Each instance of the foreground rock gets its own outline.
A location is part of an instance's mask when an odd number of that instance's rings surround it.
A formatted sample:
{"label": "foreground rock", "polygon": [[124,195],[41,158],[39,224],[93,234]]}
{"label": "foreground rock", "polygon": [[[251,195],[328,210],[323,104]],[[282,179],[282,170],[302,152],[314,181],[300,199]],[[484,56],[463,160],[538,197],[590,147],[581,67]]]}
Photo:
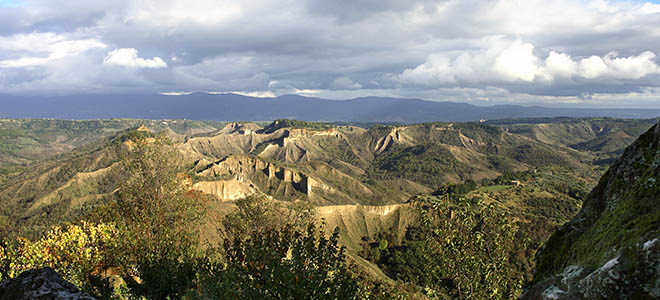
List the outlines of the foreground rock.
{"label": "foreground rock", "polygon": [[578,265],[572,265],[565,268],[562,272],[540,282],[535,285],[524,294],[523,299],[660,299],[660,244],[660,240],[656,238],[643,244],[640,248],[633,247],[628,249],[594,270],[590,270]]}
{"label": "foreground rock", "polygon": [[522,299],[660,299],[660,123],[652,128],[626,149],[623,155],[613,164],[584,202],[582,209],[575,218],[566,224],[551,237],[539,254],[534,284],[528,288]]}
{"label": "foreground rock", "polygon": [[19,275],[18,277],[0,282],[0,300],[26,300],[30,299],[43,300],[57,300],[61,299],[74,300],[94,300],[96,299],[82,292],[72,284],[64,280],[51,268],[46,267],[41,269],[26,271]]}

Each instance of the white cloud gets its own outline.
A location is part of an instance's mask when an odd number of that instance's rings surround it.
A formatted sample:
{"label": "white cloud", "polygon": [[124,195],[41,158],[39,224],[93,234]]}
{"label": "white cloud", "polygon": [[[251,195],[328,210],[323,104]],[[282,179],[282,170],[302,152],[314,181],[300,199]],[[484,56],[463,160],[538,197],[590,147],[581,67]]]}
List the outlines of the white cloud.
{"label": "white cloud", "polygon": [[124,21],[129,24],[137,24],[154,28],[172,30],[183,26],[196,25],[200,25],[204,27],[215,26],[237,20],[242,17],[243,8],[240,1],[216,0],[174,1],[152,0],[141,0],[139,1],[130,1]]}
{"label": "white cloud", "polygon": [[605,62],[601,57],[595,56],[591,56],[591,57],[583,59],[579,61],[579,72],[576,74],[580,74],[582,78],[583,77],[589,79],[598,77],[603,75],[608,72],[608,67]]}
{"label": "white cloud", "polygon": [[576,72],[577,64],[568,54],[551,51],[546,59],[544,72],[553,77],[562,77],[567,78],[573,76]]}
{"label": "white cloud", "polygon": [[650,74],[660,73],[660,68],[654,61],[656,54],[650,51],[646,51],[636,56],[624,57],[617,57],[617,53],[612,52],[605,56],[604,60],[613,74],[613,77],[631,79],[638,79]]}
{"label": "white cloud", "polygon": [[155,57],[151,59],[146,59],[138,57],[138,51],[133,48],[119,48],[107,53],[109,54],[103,59],[103,64],[110,65],[115,65],[124,67],[137,68],[166,68],[167,64],[159,57]]}
{"label": "white cloud", "polygon": [[[373,6],[374,0],[339,1],[213,0],[69,0],[65,1],[29,0],[29,6],[0,10],[0,92],[27,92],[76,91],[91,86],[98,91],[154,92],[161,91],[287,91],[321,91],[313,95],[358,96],[385,93],[402,96],[461,101],[495,101],[515,95],[519,98],[543,96],[543,102],[562,101],[560,97],[573,97],[571,101],[581,101],[579,94],[593,95],[591,103],[604,94],[636,95],[646,88],[660,86],[656,53],[660,51],[660,5],[638,1],[598,0],[487,0],[410,1],[384,0]],[[126,44],[133,48],[111,50]]]}
{"label": "white cloud", "polygon": [[294,94],[311,97],[314,97],[318,95],[323,90],[313,89],[295,89],[291,92]]}
{"label": "white cloud", "polygon": [[31,67],[45,64],[49,61],[49,57],[23,57],[21,58],[4,60],[0,60],[0,68],[20,68]]}
{"label": "white cloud", "polygon": [[179,91],[177,92],[160,92],[159,94],[167,96],[174,96],[189,95],[194,93],[195,92],[183,91]]}
{"label": "white cloud", "polygon": [[[218,93],[221,94],[231,93],[246,96],[261,98],[272,98],[277,97],[275,93],[271,91],[232,91],[230,92],[220,92]],[[215,94],[219,92],[212,92],[211,93],[211,94]]]}
{"label": "white cloud", "polygon": [[396,76],[396,79],[405,83],[412,83],[426,85],[431,85],[451,83],[456,83],[455,76],[461,74],[461,69],[470,68],[470,63],[465,64],[460,62],[466,58],[470,60],[471,56],[466,54],[458,57],[453,61],[447,55],[437,54],[432,54],[427,58],[426,62],[412,69],[405,69],[401,75]]}
{"label": "white cloud", "polygon": [[518,40],[513,42],[510,46],[506,48],[499,54],[495,60],[495,70],[499,73],[505,76],[510,80],[520,80],[529,82],[533,81],[539,70],[537,63],[537,58],[533,53],[534,46],[528,43],[524,43]]}
{"label": "white cloud", "polygon": [[430,55],[424,63],[414,68],[405,69],[402,73],[392,76],[396,80],[403,83],[433,86],[452,86],[463,82],[495,85],[499,83],[509,83],[533,85],[544,85],[551,84],[560,79],[567,80],[579,78],[594,80],[628,80],[639,79],[651,74],[660,74],[660,67],[654,61],[656,55],[650,51],[646,51],[640,54],[627,57],[618,57],[616,52],[611,52],[602,57],[595,55],[577,60],[572,58],[569,54],[552,51],[544,59],[535,55],[533,45],[519,40],[509,41],[507,46],[502,47],[502,40],[489,41],[488,48],[475,51],[468,51],[455,56],[452,52],[446,53],[438,53]]}
{"label": "white cloud", "polygon": [[105,44],[95,39],[77,39],[71,36],[51,32],[43,33],[34,33],[26,34],[18,34],[4,37],[0,37],[0,49],[13,58],[0,60],[0,67],[7,68],[18,68],[31,67],[43,65],[55,60],[71,56],[75,56],[83,52],[93,49],[106,48]]}

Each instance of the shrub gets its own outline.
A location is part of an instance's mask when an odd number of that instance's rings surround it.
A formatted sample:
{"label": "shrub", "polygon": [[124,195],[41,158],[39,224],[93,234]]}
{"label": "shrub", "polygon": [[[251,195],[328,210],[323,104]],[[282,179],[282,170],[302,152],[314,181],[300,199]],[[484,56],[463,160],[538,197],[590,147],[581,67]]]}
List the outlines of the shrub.
{"label": "shrub", "polygon": [[226,265],[213,267],[204,280],[204,294],[213,299],[360,299],[361,287],[358,280],[351,275],[346,264],[344,248],[338,245],[339,232],[337,228],[329,238],[321,231],[317,231],[315,225],[309,225],[306,232],[287,227],[277,230],[253,231],[248,238],[237,238],[225,242]]}
{"label": "shrub", "polygon": [[517,297],[521,289],[524,273],[519,256],[526,248],[524,243],[519,242],[516,235],[518,230],[507,216],[497,212],[494,206],[474,206],[468,201],[462,198],[454,200],[450,196],[443,199],[419,197],[413,203],[419,207],[423,216],[421,225],[410,227],[401,245],[389,248],[388,255],[381,257],[379,265],[392,277],[416,284],[434,291],[445,291],[460,299],[508,299]]}
{"label": "shrub", "polygon": [[119,235],[116,227],[112,224],[94,224],[82,221],[79,225],[55,226],[38,240],[32,241],[22,238],[17,239],[15,246],[8,243],[0,246],[0,276],[12,278],[18,275],[24,271],[48,266],[54,269],[65,279],[88,290],[92,290],[96,288],[92,282],[92,276],[107,267],[105,263],[108,255],[108,249],[112,248]]}

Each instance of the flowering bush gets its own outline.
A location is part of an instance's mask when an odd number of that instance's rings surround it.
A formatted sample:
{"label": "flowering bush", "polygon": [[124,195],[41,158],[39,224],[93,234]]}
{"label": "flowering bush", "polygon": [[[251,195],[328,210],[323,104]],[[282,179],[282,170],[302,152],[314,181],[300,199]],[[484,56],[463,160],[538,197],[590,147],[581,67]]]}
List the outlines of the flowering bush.
{"label": "flowering bush", "polygon": [[114,224],[94,224],[84,221],[77,225],[55,226],[40,239],[35,241],[19,238],[14,245],[10,244],[0,245],[0,275],[12,278],[27,270],[44,267],[51,267],[66,279],[78,286],[88,286],[91,274],[100,272],[105,268],[108,255],[107,250],[115,243],[118,232]]}

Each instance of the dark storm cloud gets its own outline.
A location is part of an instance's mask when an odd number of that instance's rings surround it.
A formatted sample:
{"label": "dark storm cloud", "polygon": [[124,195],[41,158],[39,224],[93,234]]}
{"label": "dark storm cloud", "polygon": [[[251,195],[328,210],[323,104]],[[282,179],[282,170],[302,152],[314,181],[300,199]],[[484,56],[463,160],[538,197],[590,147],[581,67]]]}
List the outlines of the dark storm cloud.
{"label": "dark storm cloud", "polygon": [[277,94],[294,92],[335,97],[362,96],[372,94],[460,101],[516,101],[525,97],[544,102],[581,101],[591,95],[590,103],[617,97],[655,101],[659,70],[656,54],[660,52],[660,6],[638,2],[473,0],[431,1],[368,0],[338,1],[224,1],[220,0],[60,1],[33,0],[14,7],[0,7],[0,92],[21,93],[74,93],[86,89],[102,92],[238,91]]}
{"label": "dark storm cloud", "polygon": [[424,10],[430,11],[434,10],[441,1],[425,0],[412,0],[408,1],[390,0],[338,0],[334,1],[312,0],[307,0],[305,4],[310,13],[323,16],[330,16],[337,19],[342,22],[356,22],[372,16],[375,14],[391,12],[395,13],[408,12],[416,7],[420,7]]}

